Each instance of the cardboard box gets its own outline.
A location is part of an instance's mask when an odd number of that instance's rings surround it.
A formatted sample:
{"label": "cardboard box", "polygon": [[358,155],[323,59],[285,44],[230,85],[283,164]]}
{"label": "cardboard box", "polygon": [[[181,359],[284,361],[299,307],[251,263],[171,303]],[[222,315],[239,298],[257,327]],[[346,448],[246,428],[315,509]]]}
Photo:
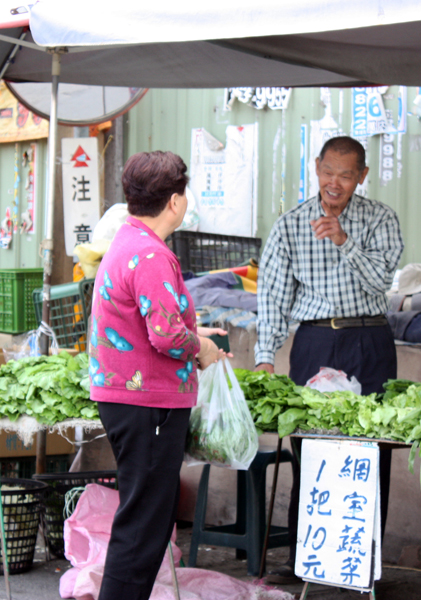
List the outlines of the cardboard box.
{"label": "cardboard box", "polygon": [[[25,446],[23,442],[15,432],[0,431],[0,458],[32,457],[36,455],[36,435],[33,436],[32,442],[29,446]],[[75,445],[70,443],[66,439],[57,432],[47,433],[47,443],[46,452],[47,456],[75,454]],[[70,440],[74,440],[75,434],[74,429],[69,428],[65,435]]]}
{"label": "cardboard box", "polygon": [[0,347],[3,348],[3,347],[11,345],[13,342],[13,337],[15,337],[11,334],[0,333]]}
{"label": "cardboard box", "polygon": [[[36,436],[34,435],[32,442],[29,446],[25,446],[22,441],[16,433],[0,431],[0,458],[23,457],[27,457],[36,456]],[[47,433],[47,443],[46,452],[47,456],[72,454],[76,451],[74,445],[70,443],[62,436],[57,432],[52,433]],[[75,437],[75,433],[73,428],[68,428],[65,434],[68,439],[74,441]],[[2,349],[0,355],[0,365],[5,364],[5,359]],[[79,352],[74,349],[65,350],[74,355]]]}

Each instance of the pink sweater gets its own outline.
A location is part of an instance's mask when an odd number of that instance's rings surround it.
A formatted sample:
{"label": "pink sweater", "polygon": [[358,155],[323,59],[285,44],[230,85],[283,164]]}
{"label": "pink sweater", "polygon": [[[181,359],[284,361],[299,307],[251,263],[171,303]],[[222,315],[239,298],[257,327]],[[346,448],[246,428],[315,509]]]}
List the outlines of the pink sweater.
{"label": "pink sweater", "polygon": [[195,311],[192,299],[184,284],[178,260],[161,239],[138,219],[129,216],[125,224],[120,228],[102,261],[95,280],[91,325],[90,356],[91,400],[164,408],[187,408],[195,405],[197,397],[196,355],[201,346],[197,335]]}

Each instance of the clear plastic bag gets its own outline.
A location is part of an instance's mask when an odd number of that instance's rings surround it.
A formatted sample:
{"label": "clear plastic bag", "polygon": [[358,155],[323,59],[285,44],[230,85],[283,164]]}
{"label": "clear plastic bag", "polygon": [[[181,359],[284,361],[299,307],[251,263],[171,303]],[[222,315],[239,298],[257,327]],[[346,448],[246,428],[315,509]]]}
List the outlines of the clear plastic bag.
{"label": "clear plastic bag", "polygon": [[349,381],[346,373],[340,370],[336,370],[328,367],[321,367],[319,373],[318,373],[306,382],[306,386],[321,392],[346,391],[351,391],[358,395],[361,395],[362,387],[354,375]]}
{"label": "clear plastic bag", "polygon": [[198,404],[192,410],[186,447],[185,461],[189,464],[207,463],[239,470],[247,470],[256,455],[258,448],[258,435],[242,391],[228,360],[221,360],[204,370],[199,380]]}
{"label": "clear plastic bag", "polygon": [[58,354],[60,350],[54,331],[43,321],[37,330],[33,330],[14,337],[11,345],[3,348],[3,352],[6,363],[10,360],[18,360],[23,357],[32,356],[36,357],[41,355],[40,342],[40,338],[41,334],[44,334],[51,338],[50,354]]}

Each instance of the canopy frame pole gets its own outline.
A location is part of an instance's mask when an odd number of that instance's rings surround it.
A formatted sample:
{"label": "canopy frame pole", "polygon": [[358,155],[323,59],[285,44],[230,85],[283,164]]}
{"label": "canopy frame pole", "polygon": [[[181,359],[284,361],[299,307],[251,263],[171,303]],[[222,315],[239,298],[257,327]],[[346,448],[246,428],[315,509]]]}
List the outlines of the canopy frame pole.
{"label": "canopy frame pole", "polygon": [[[58,99],[58,89],[60,73],[60,63],[61,55],[59,50],[55,49],[52,52],[52,87],[48,151],[48,177],[46,211],[47,217],[45,238],[41,244],[41,249],[43,261],[43,292],[42,321],[49,326],[50,316],[50,295],[53,259],[53,240],[54,218],[55,189],[56,179],[56,162],[58,131],[57,113]],[[42,430],[37,433],[36,454],[36,474],[46,473],[46,431]],[[42,355],[48,355],[49,351],[49,338],[45,333],[41,333],[40,338],[40,349]]]}
{"label": "canopy frame pole", "polygon": [[[52,87],[48,151],[48,175],[47,192],[46,213],[47,217],[45,238],[41,245],[43,261],[43,298],[42,319],[48,326],[50,318],[50,293],[52,270],[53,254],[54,203],[56,176],[56,161],[58,130],[57,116],[58,94],[58,89],[60,73],[60,53],[53,50],[52,57]],[[41,338],[41,351],[43,355],[48,355],[48,336],[42,333]]]}
{"label": "canopy frame pole", "polygon": [[[4,41],[19,47],[24,46],[34,50],[37,50],[43,52],[47,52],[46,48],[40,46],[32,42],[25,41],[24,38],[26,36],[27,30],[25,30],[19,38],[14,38],[0,33],[0,41]],[[9,56],[8,59],[10,62],[10,58],[14,58]]]}
{"label": "canopy frame pole", "polygon": [[[4,62],[3,66],[0,70],[0,79],[4,79],[3,78],[9,66],[22,44],[17,42],[16,40],[16,43]],[[19,38],[20,42],[24,39],[26,35],[26,31],[24,31]],[[0,37],[0,41],[2,41],[1,35]],[[7,40],[2,40],[5,41]]]}

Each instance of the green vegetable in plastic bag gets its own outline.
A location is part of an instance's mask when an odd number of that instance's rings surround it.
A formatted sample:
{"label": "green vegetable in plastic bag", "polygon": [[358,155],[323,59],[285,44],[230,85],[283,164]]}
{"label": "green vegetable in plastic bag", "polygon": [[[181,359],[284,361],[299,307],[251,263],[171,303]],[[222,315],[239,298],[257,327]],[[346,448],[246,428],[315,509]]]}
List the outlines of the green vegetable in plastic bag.
{"label": "green vegetable in plastic bag", "polygon": [[[245,399],[231,366],[228,361],[221,360],[204,370],[199,380],[198,403],[192,410],[187,438],[185,459],[187,463],[203,462],[238,469],[248,469],[257,452],[258,446],[258,436]],[[226,378],[224,367],[227,373]]]}

